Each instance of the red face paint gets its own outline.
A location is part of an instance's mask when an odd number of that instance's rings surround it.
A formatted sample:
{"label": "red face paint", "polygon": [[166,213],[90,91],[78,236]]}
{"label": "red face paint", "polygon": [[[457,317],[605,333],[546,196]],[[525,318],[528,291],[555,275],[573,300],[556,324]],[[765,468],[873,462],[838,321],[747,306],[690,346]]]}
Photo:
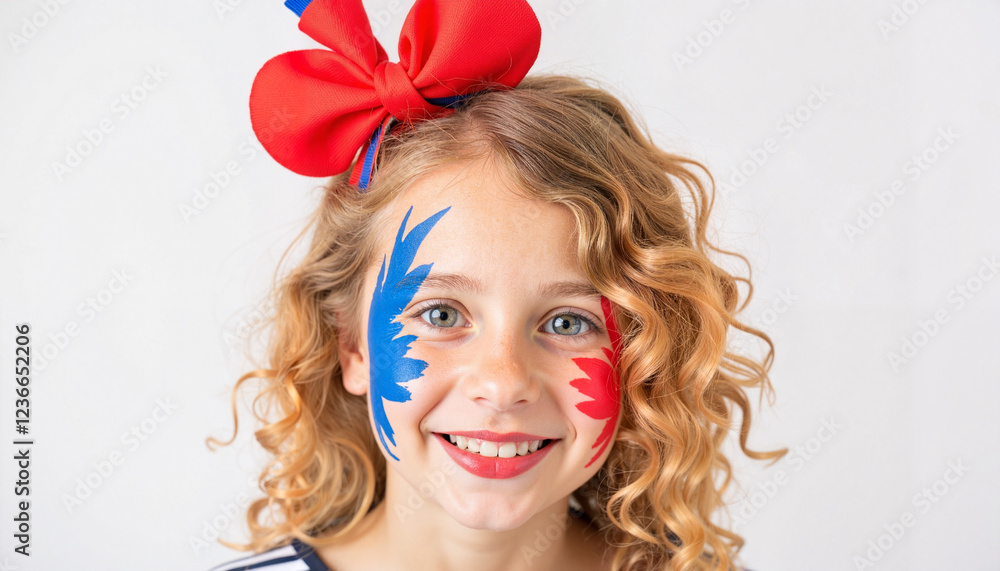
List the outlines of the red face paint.
{"label": "red face paint", "polygon": [[601,447],[584,467],[588,467],[604,452],[611,440],[620,413],[620,396],[619,381],[616,368],[620,337],[613,319],[610,301],[602,296],[601,305],[613,349],[602,348],[609,362],[596,358],[574,358],[574,362],[588,377],[575,379],[569,384],[593,400],[581,402],[576,405],[580,411],[597,420],[606,419],[605,427],[591,448]]}

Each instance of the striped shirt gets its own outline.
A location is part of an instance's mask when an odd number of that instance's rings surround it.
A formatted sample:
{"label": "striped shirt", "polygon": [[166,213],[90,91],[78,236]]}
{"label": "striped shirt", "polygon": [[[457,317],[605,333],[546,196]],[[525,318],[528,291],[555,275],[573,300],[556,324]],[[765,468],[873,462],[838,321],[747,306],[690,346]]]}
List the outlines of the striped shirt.
{"label": "striped shirt", "polygon": [[314,549],[294,538],[290,544],[214,567],[209,571],[242,571],[255,570],[278,571],[331,571],[320,559]]}
{"label": "striped shirt", "polygon": [[[277,571],[331,571],[319,558],[311,547],[304,544],[297,539],[293,539],[291,544],[237,560],[214,567],[208,571],[245,571],[254,570]],[[743,567],[742,571],[751,571]]]}

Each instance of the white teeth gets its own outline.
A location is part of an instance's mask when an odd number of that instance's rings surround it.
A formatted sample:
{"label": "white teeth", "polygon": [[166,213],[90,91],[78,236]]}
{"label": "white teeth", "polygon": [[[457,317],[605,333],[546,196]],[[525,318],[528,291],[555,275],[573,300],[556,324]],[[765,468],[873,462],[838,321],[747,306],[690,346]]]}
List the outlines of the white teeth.
{"label": "white teeth", "polygon": [[536,452],[543,441],[541,440],[514,442],[493,442],[453,435],[449,435],[449,439],[457,448],[479,454],[485,457],[511,458],[517,456],[524,456]]}
{"label": "white teeth", "polygon": [[505,442],[499,446],[498,451],[498,457],[503,458],[510,458],[515,456],[517,452],[517,444],[512,442]]}
{"label": "white teeth", "polygon": [[489,441],[482,441],[480,447],[479,454],[485,457],[496,457],[498,452],[498,443]]}

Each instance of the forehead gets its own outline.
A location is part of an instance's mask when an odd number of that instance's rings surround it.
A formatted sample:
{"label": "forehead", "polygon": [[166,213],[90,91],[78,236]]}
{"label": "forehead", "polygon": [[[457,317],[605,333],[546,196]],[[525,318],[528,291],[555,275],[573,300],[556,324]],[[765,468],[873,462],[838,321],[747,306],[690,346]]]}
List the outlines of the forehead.
{"label": "forehead", "polygon": [[417,180],[397,197],[391,206],[378,238],[376,269],[381,264],[382,254],[390,255],[400,225],[412,206],[404,233],[445,208],[449,209],[431,229],[417,251],[412,267],[433,262],[432,275],[446,273],[464,274],[491,288],[501,288],[507,291],[524,291],[525,286],[537,287],[552,281],[587,281],[576,258],[577,233],[575,220],[567,207],[526,197],[509,178],[482,162],[478,161],[444,166]]}

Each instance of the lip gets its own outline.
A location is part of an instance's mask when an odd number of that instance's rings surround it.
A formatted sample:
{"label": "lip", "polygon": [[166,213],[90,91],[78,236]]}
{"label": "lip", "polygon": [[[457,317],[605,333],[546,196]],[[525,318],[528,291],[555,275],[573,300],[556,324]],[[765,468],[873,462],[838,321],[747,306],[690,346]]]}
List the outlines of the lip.
{"label": "lip", "polygon": [[514,442],[538,440],[559,440],[556,438],[536,435],[518,432],[502,433],[504,434],[483,430],[477,431],[466,431],[446,432],[446,434],[495,442]]}
{"label": "lip", "polygon": [[[515,477],[525,473],[541,461],[560,440],[553,439],[546,447],[526,456],[517,456],[510,458],[489,458],[464,450],[460,450],[452,444],[440,433],[432,433],[439,441],[447,454],[460,466],[471,474],[488,479],[506,479]],[[476,434],[491,434],[495,436],[501,436],[494,433],[480,431],[465,433],[448,433],[457,435]],[[519,439],[523,436],[532,436],[521,433],[509,433],[505,436],[515,435]],[[531,437],[524,440],[540,440],[543,438]],[[498,441],[507,442],[517,440],[512,438]],[[479,436],[470,436],[475,439]],[[492,438],[482,438],[488,440]]]}

